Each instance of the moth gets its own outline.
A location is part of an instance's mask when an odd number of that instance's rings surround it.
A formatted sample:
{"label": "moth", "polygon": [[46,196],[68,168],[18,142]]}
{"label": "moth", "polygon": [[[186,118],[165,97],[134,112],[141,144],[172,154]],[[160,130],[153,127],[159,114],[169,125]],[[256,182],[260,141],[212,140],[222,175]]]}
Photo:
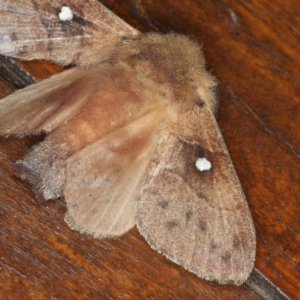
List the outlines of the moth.
{"label": "moth", "polygon": [[75,67],[18,91],[0,101],[0,134],[4,136],[14,135],[18,137],[45,132],[46,136],[44,140],[33,147],[32,151],[14,165],[14,174],[32,185],[37,199],[46,200],[64,197],[68,211],[64,219],[71,228],[101,238],[120,236],[136,225],[151,247],[186,269],[207,280],[214,280],[222,284],[228,283],[241,284],[246,280],[253,268],[255,257],[255,232],[249,208],[215,118],[217,107],[216,80],[205,68],[205,61],[199,46],[182,34],[139,33],[95,0],[23,0],[0,0],[0,54],[26,60],[47,59],[62,65],[75,64]]}

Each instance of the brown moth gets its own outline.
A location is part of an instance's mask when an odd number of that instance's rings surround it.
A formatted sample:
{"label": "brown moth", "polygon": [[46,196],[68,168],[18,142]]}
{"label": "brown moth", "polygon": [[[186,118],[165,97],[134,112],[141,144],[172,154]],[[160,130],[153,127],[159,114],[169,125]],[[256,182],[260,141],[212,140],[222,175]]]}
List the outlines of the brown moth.
{"label": "brown moth", "polygon": [[255,257],[255,230],[246,200],[214,116],[216,109],[216,81],[205,69],[205,62],[200,48],[187,37],[177,34],[141,34],[94,0],[67,0],[61,1],[39,0],[0,0],[0,53],[25,60],[38,59],[47,59],[63,65],[72,63],[78,66],[36,84],[27,87],[1,100],[0,105],[0,134],[6,136],[10,135],[23,136],[43,132],[47,133],[45,140],[34,147],[30,153],[15,164],[14,174],[32,184],[37,198],[46,200],[64,196],[68,210],[65,219],[71,228],[98,237],[114,237],[122,235],[136,224],[141,233],[152,247],[176,263],[208,280],[215,280],[222,284],[227,283],[243,284],[253,268]]}

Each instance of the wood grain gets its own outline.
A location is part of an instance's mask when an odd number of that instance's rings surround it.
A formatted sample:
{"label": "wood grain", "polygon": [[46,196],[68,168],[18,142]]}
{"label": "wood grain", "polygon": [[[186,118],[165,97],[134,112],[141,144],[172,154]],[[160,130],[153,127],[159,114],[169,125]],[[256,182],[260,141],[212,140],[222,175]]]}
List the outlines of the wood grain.
{"label": "wood grain", "polygon": [[[235,167],[249,203],[257,233],[257,255],[255,269],[249,280],[241,287],[230,285],[222,286],[202,280],[168,260],[150,248],[135,228],[120,238],[112,240],[97,240],[69,229],[63,220],[65,209],[63,201],[37,202],[28,185],[11,176],[12,163],[27,153],[32,145],[43,137],[38,136],[21,139],[12,138],[0,138],[0,199],[1,203],[0,218],[0,298],[5,299],[193,299],[299,299],[300,281],[300,209],[298,204],[300,191],[300,132],[299,128],[300,108],[300,55],[299,50],[300,26],[300,7],[296,2],[275,0],[271,2],[266,0],[237,2],[232,0],[215,1],[193,0],[183,1],[116,1],[108,0],[102,2],[131,25],[142,31],[180,32],[188,35],[202,44],[208,67],[219,81],[220,97],[218,120]],[[58,71],[58,67],[50,63],[36,61],[28,63],[18,63],[17,68],[30,73],[37,81]],[[14,78],[5,74],[6,84],[0,81],[0,97],[12,92]]]}

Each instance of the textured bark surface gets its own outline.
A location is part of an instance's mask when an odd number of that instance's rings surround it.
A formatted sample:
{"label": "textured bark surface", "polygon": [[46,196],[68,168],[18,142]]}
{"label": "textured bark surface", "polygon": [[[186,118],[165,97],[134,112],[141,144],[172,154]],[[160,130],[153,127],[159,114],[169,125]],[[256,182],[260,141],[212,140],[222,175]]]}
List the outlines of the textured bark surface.
{"label": "textured bark surface", "polygon": [[[278,299],[290,298],[297,299],[300,287],[300,250],[300,209],[298,203],[300,188],[300,131],[298,127],[300,115],[300,68],[299,64],[300,8],[296,2],[270,1],[245,1],[241,4],[231,0],[215,1],[177,1],[114,1],[106,0],[104,4],[131,25],[142,31],[178,32],[186,34],[202,44],[208,67],[219,81],[220,103],[217,119],[249,204],[257,234],[257,254],[254,272],[245,284],[238,287],[231,285],[222,286],[202,280],[152,250],[135,228],[120,238],[113,240],[103,240],[95,239],[71,230],[63,220],[65,209],[63,202],[52,201],[45,203],[38,202],[27,184],[11,176],[12,164],[26,154],[31,146],[43,137],[37,136],[24,139],[0,138],[0,298],[7,299],[157,299],[257,299],[261,298]],[[15,88],[28,84],[27,72],[38,81],[60,70],[56,65],[42,61],[16,63],[15,68],[1,59],[0,64],[1,76],[0,97],[7,95]]]}

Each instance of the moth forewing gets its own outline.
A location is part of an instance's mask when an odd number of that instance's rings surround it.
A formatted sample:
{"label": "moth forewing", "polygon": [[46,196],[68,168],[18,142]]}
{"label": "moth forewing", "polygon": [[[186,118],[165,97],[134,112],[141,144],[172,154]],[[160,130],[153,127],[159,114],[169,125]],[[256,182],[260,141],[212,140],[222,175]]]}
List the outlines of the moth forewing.
{"label": "moth forewing", "polygon": [[[24,135],[47,132],[45,140],[33,148],[32,152],[16,163],[14,169],[16,175],[32,184],[38,198],[46,200],[64,196],[68,209],[66,220],[71,228],[99,237],[118,236],[130,229],[137,221],[139,229],[151,246],[164,254],[172,260],[203,278],[220,282],[240,284],[245,281],[253,267],[255,252],[255,233],[250,213],[227,150],[213,115],[216,109],[215,80],[205,69],[205,63],[200,47],[185,36],[173,34],[162,35],[153,33],[141,34],[94,0],[68,0],[62,2],[45,0],[33,1],[29,0],[21,1],[8,0],[0,2],[0,53],[23,59],[49,59],[62,64],[74,63],[80,66],[24,89],[2,100],[0,104],[0,134],[5,135]],[[198,166],[199,159],[210,164]]]}
{"label": "moth forewing", "polygon": [[[60,64],[65,65],[72,63],[83,66],[91,66],[110,57],[112,53],[121,42],[123,36],[132,38],[138,36],[139,32],[126,23],[97,1],[91,0],[71,0],[59,1],[41,0],[37,1],[27,0],[22,1],[14,0],[4,0],[0,2],[0,53],[22,59],[30,60],[33,59],[48,59]],[[72,17],[65,20],[61,15],[67,10]]]}
{"label": "moth forewing", "polygon": [[[161,132],[155,148],[147,175],[142,187],[141,198],[138,204],[138,228],[152,247],[165,255],[172,260],[201,277],[208,280],[215,280],[222,284],[229,283],[242,284],[248,277],[253,268],[255,257],[255,231],[248,206],[225,145],[212,113],[208,108],[196,108],[183,115],[176,129],[170,128]],[[199,157],[204,158],[211,163],[211,167],[201,172],[194,164]],[[195,133],[192,137],[192,127]],[[189,130],[185,127],[189,123]]]}

